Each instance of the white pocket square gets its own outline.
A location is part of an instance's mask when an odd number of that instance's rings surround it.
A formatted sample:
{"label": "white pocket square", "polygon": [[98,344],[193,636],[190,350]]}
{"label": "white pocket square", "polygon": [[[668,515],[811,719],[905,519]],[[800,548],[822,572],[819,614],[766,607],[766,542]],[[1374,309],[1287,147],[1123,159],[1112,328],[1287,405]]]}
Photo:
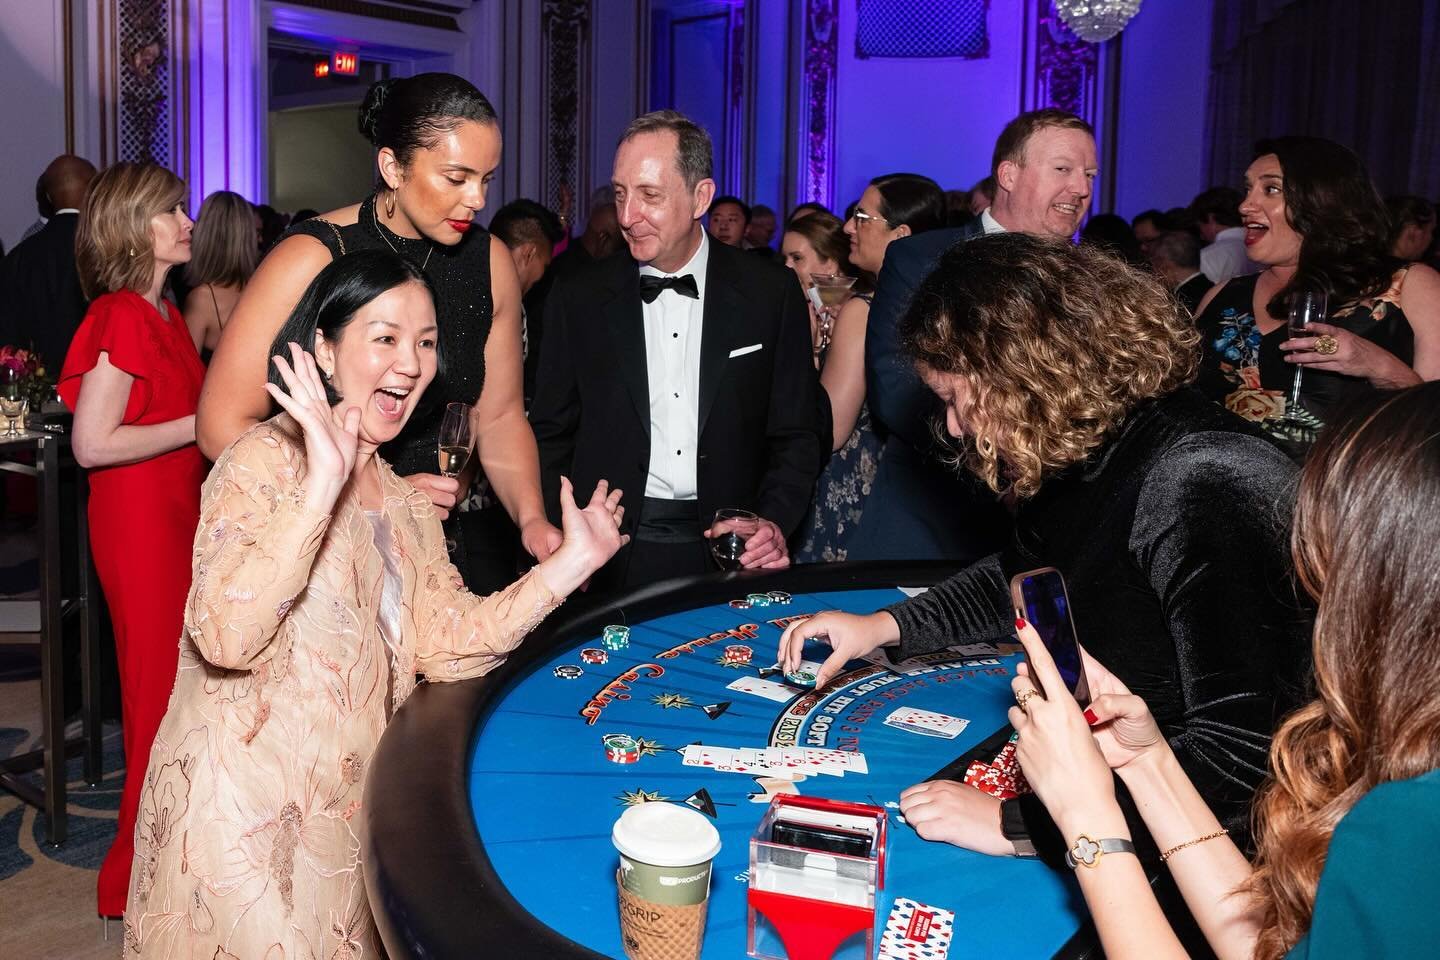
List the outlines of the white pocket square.
{"label": "white pocket square", "polygon": [[729,353],[729,358],[734,358],[755,352],[761,350],[763,345],[759,342],[745,347],[736,348]]}

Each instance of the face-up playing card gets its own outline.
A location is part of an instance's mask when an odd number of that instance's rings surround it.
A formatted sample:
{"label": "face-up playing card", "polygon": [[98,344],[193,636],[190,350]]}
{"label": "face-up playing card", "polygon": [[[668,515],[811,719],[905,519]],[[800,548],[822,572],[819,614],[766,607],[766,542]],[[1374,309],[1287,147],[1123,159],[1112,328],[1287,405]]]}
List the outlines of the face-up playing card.
{"label": "face-up playing card", "polygon": [[776,681],[757,677],[750,677],[746,676],[737,679],[726,685],[729,690],[750,694],[781,703],[788,702],[797,695],[794,689]]}
{"label": "face-up playing card", "polygon": [[886,922],[876,960],[945,960],[954,932],[954,912],[945,909],[931,906],[906,898],[897,898]]}
{"label": "face-up playing card", "polygon": [[936,712],[910,707],[900,707],[889,714],[882,723],[888,726],[927,736],[952,739],[960,734],[968,725],[968,720]]}

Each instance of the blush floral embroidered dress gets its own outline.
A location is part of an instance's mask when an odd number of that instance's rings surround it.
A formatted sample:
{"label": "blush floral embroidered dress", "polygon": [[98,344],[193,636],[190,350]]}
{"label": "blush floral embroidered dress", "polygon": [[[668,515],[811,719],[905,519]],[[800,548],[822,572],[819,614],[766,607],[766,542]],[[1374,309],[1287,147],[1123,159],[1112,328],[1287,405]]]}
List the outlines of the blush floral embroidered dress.
{"label": "blush floral embroidered dress", "polygon": [[154,745],[140,803],[128,904],[125,914],[125,957],[237,960],[382,957],[364,889],[358,828],[366,769],[389,717],[414,688],[416,675],[441,681],[475,677],[495,668],[559,601],[535,572],[483,599],[465,591],[444,552],[442,527],[428,500],[380,461],[384,508],[368,512],[347,492],[327,515],[308,510],[299,492],[305,472],[303,436],[284,414],[247,432],[220,457],[205,484],[176,683]]}

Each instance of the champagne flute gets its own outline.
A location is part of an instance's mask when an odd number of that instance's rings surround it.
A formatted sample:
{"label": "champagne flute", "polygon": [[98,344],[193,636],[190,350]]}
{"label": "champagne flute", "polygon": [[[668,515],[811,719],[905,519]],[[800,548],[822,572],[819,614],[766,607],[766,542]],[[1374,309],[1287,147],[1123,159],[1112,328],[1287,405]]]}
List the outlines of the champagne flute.
{"label": "champagne flute", "polygon": [[[456,478],[464,470],[472,449],[471,406],[460,402],[452,402],[447,405],[442,421],[438,441],[438,455],[440,474],[449,478]],[[458,545],[453,538],[445,537],[446,553],[454,553]],[[464,499],[464,491],[457,491],[457,504]]]}
{"label": "champagne flute", "polygon": [[[1305,337],[1311,334],[1310,324],[1325,321],[1329,295],[1323,290],[1308,289],[1294,291],[1289,298],[1288,335],[1292,338]],[[1296,365],[1286,408],[1286,421],[1297,421],[1304,366]]]}
{"label": "champagne flute", "polygon": [[715,511],[712,525],[711,554],[720,569],[728,571],[738,570],[741,566],[740,558],[744,554],[747,540],[758,531],[759,519],[755,513],[735,508],[722,508]]}

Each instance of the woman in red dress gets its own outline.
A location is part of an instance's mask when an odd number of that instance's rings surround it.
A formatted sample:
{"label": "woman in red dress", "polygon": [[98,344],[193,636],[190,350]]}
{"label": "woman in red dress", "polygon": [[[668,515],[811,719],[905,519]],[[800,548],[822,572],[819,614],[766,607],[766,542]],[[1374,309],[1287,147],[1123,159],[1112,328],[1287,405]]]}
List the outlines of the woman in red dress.
{"label": "woman in red dress", "polygon": [[81,284],[93,302],[69,349],[59,381],[59,394],[74,414],[73,451],[78,462],[89,470],[91,549],[114,626],[121,685],[126,773],[116,837],[98,875],[98,913],[120,917],[126,902],[138,801],[154,736],[164,714],[176,674],[185,600],[190,581],[191,551],[207,464],[195,443],[195,415],[204,369],[180,312],[161,295],[168,270],[190,259],[191,222],[183,207],[184,185],[174,174],[156,165],[123,163],[110,167],[92,183],[80,212],[76,243]]}

